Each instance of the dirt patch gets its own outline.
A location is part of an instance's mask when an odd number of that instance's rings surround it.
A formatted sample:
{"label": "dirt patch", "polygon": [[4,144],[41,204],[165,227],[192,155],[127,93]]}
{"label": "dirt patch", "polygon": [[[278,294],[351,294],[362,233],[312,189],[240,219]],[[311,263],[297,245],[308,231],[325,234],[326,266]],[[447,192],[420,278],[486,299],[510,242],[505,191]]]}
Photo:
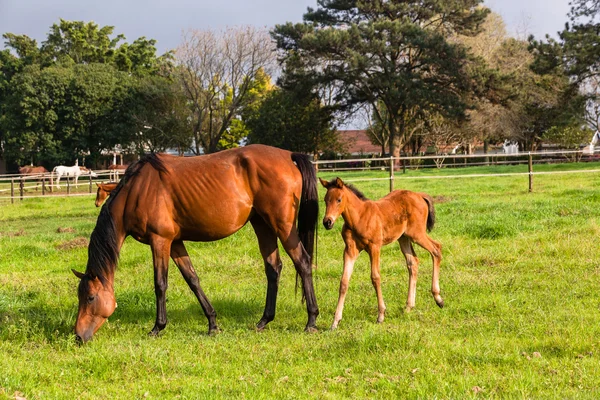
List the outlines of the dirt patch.
{"label": "dirt patch", "polygon": [[452,198],[445,196],[441,195],[439,196],[434,196],[433,198],[435,203],[439,204],[449,202],[453,199]]}
{"label": "dirt patch", "polygon": [[60,227],[57,229],[57,233],[74,233],[75,231],[75,229],[71,227]]}
{"label": "dirt patch", "polygon": [[78,238],[63,242],[56,247],[60,250],[71,250],[73,249],[87,247],[89,243],[88,239],[82,237],[78,237]]}
{"label": "dirt patch", "polygon": [[3,232],[5,233],[0,232],[0,236],[12,237],[16,237],[23,236],[27,233],[22,228],[18,231],[14,232]]}

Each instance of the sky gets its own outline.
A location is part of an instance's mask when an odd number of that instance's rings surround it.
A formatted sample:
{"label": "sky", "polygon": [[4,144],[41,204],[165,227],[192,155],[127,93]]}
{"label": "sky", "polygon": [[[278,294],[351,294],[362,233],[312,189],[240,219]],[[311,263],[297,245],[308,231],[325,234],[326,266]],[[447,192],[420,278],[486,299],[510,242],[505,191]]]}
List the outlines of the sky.
{"label": "sky", "polygon": [[[160,53],[177,47],[181,40],[182,32],[189,29],[221,29],[228,26],[245,25],[253,25],[261,27],[269,27],[289,21],[300,22],[303,14],[309,6],[316,7],[316,0],[134,0],[0,0],[0,33],[25,34],[41,42],[45,39],[51,25],[60,19],[93,21],[101,26],[110,25],[115,26],[115,33],[123,33],[129,43],[141,36],[157,40],[157,46]],[[485,4],[504,18],[510,35],[523,37],[530,33],[542,38],[547,32],[555,37],[557,31],[562,30],[567,19],[568,0],[485,0]]]}

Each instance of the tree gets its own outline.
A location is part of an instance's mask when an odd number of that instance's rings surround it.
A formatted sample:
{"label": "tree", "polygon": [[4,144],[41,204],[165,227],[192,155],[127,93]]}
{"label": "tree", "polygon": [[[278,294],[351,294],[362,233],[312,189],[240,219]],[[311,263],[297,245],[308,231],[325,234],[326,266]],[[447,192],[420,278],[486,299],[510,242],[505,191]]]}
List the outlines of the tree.
{"label": "tree", "polygon": [[255,112],[250,115],[246,123],[249,130],[248,139],[250,143],[260,143],[299,152],[312,153],[317,159],[320,152],[327,150],[340,152],[344,150],[332,125],[332,117],[330,111],[321,105],[319,98],[310,93],[301,94],[284,90],[279,87],[271,90]]}
{"label": "tree", "polygon": [[[4,152],[10,162],[18,163],[39,161],[49,163],[61,162],[70,163],[81,153],[89,153],[88,159],[94,162],[100,155],[102,150],[112,148],[117,144],[126,144],[137,139],[134,120],[127,114],[132,110],[124,106],[127,96],[139,81],[149,77],[168,76],[173,70],[171,53],[160,56],[156,55],[155,41],[141,37],[130,44],[120,42],[124,39],[123,35],[113,36],[114,28],[110,26],[100,27],[92,22],[60,20],[59,24],[53,25],[46,40],[39,46],[36,41],[26,36],[7,33],[3,35],[7,49],[0,52],[0,151]],[[156,103],[147,102],[144,107],[155,107]],[[139,112],[142,106],[139,102],[135,110]]]}
{"label": "tree", "polygon": [[123,105],[127,112],[127,117],[131,119],[130,128],[130,135],[134,140],[138,153],[143,154],[146,149],[155,152],[164,151],[169,148],[177,148],[180,154],[192,146],[191,124],[191,114],[187,104],[187,99],[179,82],[170,79],[157,76],[151,76],[137,79],[131,87]]}
{"label": "tree", "polygon": [[434,111],[449,116],[463,115],[466,106],[463,95],[470,90],[470,80],[466,70],[467,55],[463,46],[446,40],[450,33],[474,34],[488,13],[487,9],[479,7],[481,0],[459,0],[451,2],[436,0],[383,1],[319,0],[317,10],[310,9],[304,16],[304,23],[277,25],[272,33],[281,52],[282,61],[289,66],[290,78],[298,82],[307,81],[316,86],[334,83],[337,87],[336,102],[348,109],[358,104],[368,103],[374,105],[380,100],[388,115],[391,154],[396,157],[411,135],[410,125],[426,111]]}
{"label": "tree", "polygon": [[[198,154],[218,151],[223,143],[222,139],[230,134],[232,121],[239,118],[244,109],[253,101],[252,90],[255,86],[257,78],[261,80],[261,74],[269,75],[274,63],[273,46],[267,32],[252,27],[234,28],[218,33],[207,30],[198,30],[190,31],[185,35],[182,45],[175,51],[178,64],[178,74],[192,108],[193,118],[194,152]],[[225,143],[232,143],[230,137]]]}

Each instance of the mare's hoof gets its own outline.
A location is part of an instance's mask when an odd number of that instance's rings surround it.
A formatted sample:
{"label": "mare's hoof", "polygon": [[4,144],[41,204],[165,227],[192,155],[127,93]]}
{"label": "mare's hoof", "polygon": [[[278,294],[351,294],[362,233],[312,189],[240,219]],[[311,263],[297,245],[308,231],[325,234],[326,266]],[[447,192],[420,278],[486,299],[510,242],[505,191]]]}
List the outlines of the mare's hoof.
{"label": "mare's hoof", "polygon": [[222,331],[219,327],[215,327],[213,328],[209,328],[208,335],[211,336],[215,336],[223,332]]}
{"label": "mare's hoof", "polygon": [[148,336],[153,337],[158,337],[160,333],[160,330],[154,329],[152,330],[148,333]]}
{"label": "mare's hoof", "polygon": [[261,319],[257,324],[256,327],[256,331],[261,332],[263,331],[266,326],[270,321],[265,319]]}
{"label": "mare's hoof", "polygon": [[412,307],[406,306],[404,312],[406,313],[410,313],[412,309]]}
{"label": "mare's hoof", "polygon": [[311,333],[317,333],[318,331],[318,329],[314,326],[308,326],[305,328],[305,332],[313,334]]}

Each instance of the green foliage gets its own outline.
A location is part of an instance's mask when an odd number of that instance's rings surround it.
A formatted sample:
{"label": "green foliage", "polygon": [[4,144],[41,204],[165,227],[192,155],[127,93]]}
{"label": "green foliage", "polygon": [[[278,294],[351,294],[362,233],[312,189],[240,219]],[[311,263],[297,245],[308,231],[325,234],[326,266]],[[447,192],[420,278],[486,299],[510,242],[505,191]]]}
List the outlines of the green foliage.
{"label": "green foliage", "polygon": [[271,90],[255,112],[250,115],[246,123],[250,131],[248,137],[249,143],[260,143],[299,152],[311,153],[317,155],[324,150],[335,151],[342,151],[343,147],[339,141],[336,133],[331,124],[331,112],[322,106],[318,98],[309,94],[303,96],[297,93],[278,88]]}
{"label": "green foliage", "polygon": [[588,128],[582,128],[579,126],[573,126],[559,127],[553,126],[544,133],[543,138],[546,142],[560,145],[562,148],[574,150],[579,150],[582,143],[587,143],[587,142],[594,132]]}
{"label": "green foliage", "polygon": [[[110,26],[100,27],[92,22],[61,20],[59,24],[54,24],[42,45],[24,35],[3,34],[7,49],[0,52],[0,143],[6,159],[12,164],[43,163],[49,166],[58,163],[72,163],[80,154],[88,154],[89,161],[96,162],[102,150],[121,144],[127,147],[132,141],[139,149],[145,145],[139,138],[141,114],[165,117],[160,129],[172,129],[166,135],[190,135],[189,131],[174,123],[175,119],[184,120],[180,113],[175,117],[167,114],[165,103],[179,101],[181,111],[183,99],[174,84],[158,84],[151,78],[170,75],[172,67],[172,55],[168,53],[160,57],[156,55],[155,41],[141,37],[130,44],[118,43],[125,39],[123,35],[113,36],[114,27]],[[171,138],[171,142],[179,144],[190,142],[189,138]],[[152,126],[159,127],[160,123],[156,122]],[[136,114],[129,115],[134,109]]]}
{"label": "green foliage", "polygon": [[438,112],[448,116],[462,116],[466,106],[463,96],[471,90],[471,81],[466,67],[468,58],[463,46],[447,40],[451,33],[475,34],[489,11],[480,7],[480,0],[465,0],[449,2],[437,0],[415,1],[381,1],[369,2],[345,0],[328,1],[320,0],[316,10],[310,9],[304,16],[304,23],[277,25],[272,34],[284,54],[283,59],[286,63],[286,88],[297,83],[312,86],[335,85],[334,100],[345,110],[357,104],[382,102],[387,110],[392,153],[397,156],[401,147],[410,138],[408,126],[425,111]]}

